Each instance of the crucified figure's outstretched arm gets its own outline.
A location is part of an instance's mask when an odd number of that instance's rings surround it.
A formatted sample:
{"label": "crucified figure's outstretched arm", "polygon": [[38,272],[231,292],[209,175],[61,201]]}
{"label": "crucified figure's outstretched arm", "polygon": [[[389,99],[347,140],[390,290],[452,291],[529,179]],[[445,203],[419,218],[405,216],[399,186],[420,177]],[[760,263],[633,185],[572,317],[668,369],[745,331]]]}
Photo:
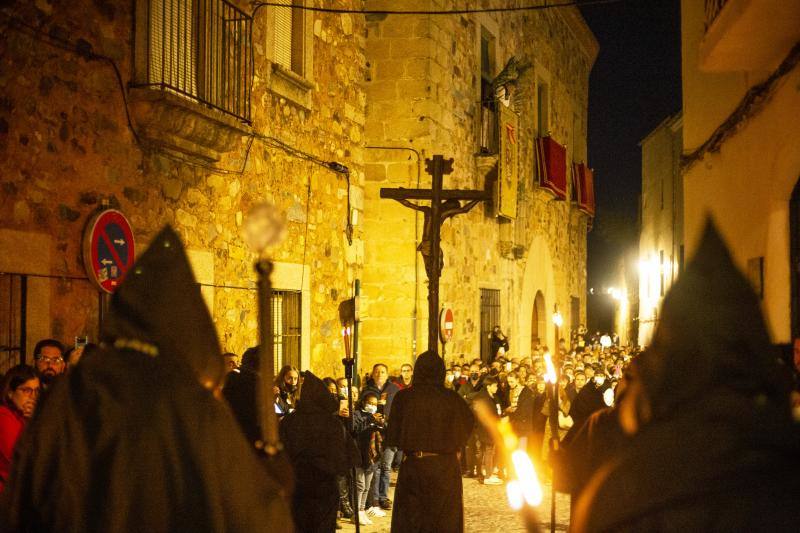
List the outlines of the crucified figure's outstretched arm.
{"label": "crucified figure's outstretched arm", "polygon": [[[441,217],[442,221],[459,214],[468,213],[475,205],[484,200],[470,200],[461,207],[460,202],[455,201],[452,207],[446,205],[450,202],[445,202],[444,208]],[[459,207],[455,207],[456,204]]]}
{"label": "crucified figure's outstretched arm", "polygon": [[394,199],[403,205],[412,209],[423,212],[427,215],[430,211],[430,206],[423,206],[412,202],[406,199]]}

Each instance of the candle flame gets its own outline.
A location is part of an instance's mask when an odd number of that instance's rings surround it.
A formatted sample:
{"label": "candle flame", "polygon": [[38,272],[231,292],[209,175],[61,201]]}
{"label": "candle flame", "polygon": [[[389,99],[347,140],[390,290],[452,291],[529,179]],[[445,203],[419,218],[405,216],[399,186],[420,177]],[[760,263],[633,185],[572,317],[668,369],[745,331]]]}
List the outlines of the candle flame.
{"label": "candle flame", "polygon": [[557,375],[552,360],[550,353],[544,353],[544,359],[546,368],[546,372],[544,376],[545,382],[553,384],[557,382]]}

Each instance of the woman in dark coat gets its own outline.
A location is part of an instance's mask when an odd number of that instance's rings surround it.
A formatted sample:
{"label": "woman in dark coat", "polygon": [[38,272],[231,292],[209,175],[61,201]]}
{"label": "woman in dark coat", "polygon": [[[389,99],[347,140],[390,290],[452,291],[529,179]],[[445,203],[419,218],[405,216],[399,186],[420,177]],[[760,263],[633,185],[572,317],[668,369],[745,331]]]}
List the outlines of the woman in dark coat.
{"label": "woman in dark coat", "polygon": [[474,418],[466,402],[455,392],[444,387],[445,367],[443,360],[434,351],[428,351],[419,356],[415,364],[413,386],[396,393],[387,431],[387,445],[396,446],[404,451],[404,459],[399,472],[392,519],[392,531],[407,533],[424,532],[446,533],[463,531],[463,510],[461,472],[457,453],[466,443],[473,428]]}

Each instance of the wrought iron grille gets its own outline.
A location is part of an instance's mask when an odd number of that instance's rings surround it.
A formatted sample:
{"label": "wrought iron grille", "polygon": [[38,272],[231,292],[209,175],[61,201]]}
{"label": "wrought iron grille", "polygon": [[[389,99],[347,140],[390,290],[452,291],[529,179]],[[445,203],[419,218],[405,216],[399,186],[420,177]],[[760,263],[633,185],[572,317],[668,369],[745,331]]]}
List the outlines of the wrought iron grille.
{"label": "wrought iron grille", "polygon": [[499,151],[499,123],[497,105],[496,101],[493,97],[489,97],[481,102],[480,111],[480,129],[479,152],[483,154],[497,154]]}
{"label": "wrought iron grille", "polygon": [[18,274],[0,273],[0,372],[4,373],[17,364],[25,362],[27,298],[27,276]]}
{"label": "wrought iron grille", "polygon": [[706,30],[711,26],[727,2],[729,0],[705,0],[705,10],[706,22],[705,24]]}
{"label": "wrought iron grille", "polygon": [[480,356],[483,361],[490,362],[493,358],[494,354],[491,353],[491,336],[494,326],[500,325],[500,290],[494,289],[480,289],[480,332],[481,336],[480,349]]}
{"label": "wrought iron grille", "polygon": [[147,81],[136,85],[158,88],[178,94],[221,111],[249,123],[251,119],[250,96],[252,73],[252,18],[226,0],[145,0],[148,6],[146,20],[147,36],[146,41]]}
{"label": "wrought iron grille", "polygon": [[272,312],[275,370],[276,374],[283,365],[291,365],[300,368],[301,364],[301,343],[302,325],[301,291],[273,290],[271,304]]}

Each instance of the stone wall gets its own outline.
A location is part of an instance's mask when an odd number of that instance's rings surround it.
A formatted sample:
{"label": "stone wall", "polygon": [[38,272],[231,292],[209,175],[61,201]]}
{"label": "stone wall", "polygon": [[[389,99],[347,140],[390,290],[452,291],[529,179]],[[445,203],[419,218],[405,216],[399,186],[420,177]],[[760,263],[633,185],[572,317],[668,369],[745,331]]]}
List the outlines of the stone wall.
{"label": "stone wall", "polygon": [[[512,55],[532,66],[519,78],[513,103],[520,117],[518,217],[512,221],[498,219],[482,205],[445,223],[441,231],[445,263],[441,284],[440,302],[455,309],[456,331],[448,354],[478,357],[480,338],[480,288],[501,290],[501,327],[511,334],[512,353],[530,354],[531,316],[534,295],[539,289],[545,293],[548,316],[556,303],[570,325],[570,297],[580,297],[580,322],[585,321],[586,237],[589,220],[569,202],[554,201],[535,184],[533,141],[536,135],[536,84],[545,80],[551,96],[549,129],[557,141],[568,146],[568,161],[586,159],[586,114],[588,102],[588,75],[596,53],[596,43],[576,11],[549,10],[513,14],[433,17],[387,16],[367,20],[367,145],[385,147],[366,151],[365,220],[365,291],[369,304],[363,330],[364,365],[382,359],[396,366],[426,349],[427,328],[426,275],[413,246],[421,233],[421,217],[398,203],[378,198],[380,187],[430,187],[430,178],[419,161],[438,153],[454,159],[454,172],[445,178],[445,188],[483,189],[487,172],[497,159],[477,156],[480,113],[480,70],[479,37],[482,26],[496,36],[495,74]],[[410,1],[417,8],[449,9],[451,1]]]}
{"label": "stone wall", "polygon": [[[363,256],[362,230],[357,224],[352,246],[345,237],[347,184],[343,176],[256,139],[250,144],[249,132],[272,136],[325,161],[336,160],[350,167],[354,210],[363,210],[365,94],[360,82],[365,77],[365,24],[362,16],[315,14],[311,18],[313,69],[307,76],[306,99],[296,102],[274,92],[275,72],[269,63],[268,13],[257,14],[253,30],[255,79],[252,96],[252,125],[234,124],[240,131],[227,151],[214,161],[179,153],[160,145],[148,132],[140,131],[140,145],[128,125],[124,96],[109,60],[89,60],[58,46],[66,44],[90,45],[94,53],[109,57],[118,66],[123,87],[133,80],[135,3],[80,0],[69,2],[44,1],[15,3],[5,8],[17,21],[0,20],[0,155],[0,232],[49,237],[50,249],[28,254],[15,263],[38,273],[41,260],[49,256],[49,275],[84,277],[80,239],[87,219],[102,204],[121,209],[131,220],[140,251],[164,224],[172,224],[182,236],[204,281],[218,287],[206,288],[223,349],[239,352],[256,342],[252,260],[239,235],[244,215],[254,203],[268,199],[288,214],[288,237],[275,253],[276,262],[307,267],[301,271],[308,288],[310,334],[306,343],[305,365],[325,375],[340,374],[341,345],[337,311],[338,302],[350,295],[352,280],[359,274]],[[53,279],[50,283],[50,334],[67,342],[80,332],[97,339],[98,295],[87,281]],[[215,115],[198,104],[186,104],[202,115]],[[207,126],[203,134],[215,135],[222,126]],[[131,108],[135,126],[146,119]],[[17,250],[3,249],[0,255],[14,254]],[[240,2],[241,9],[250,11],[249,3]],[[300,290],[299,285],[277,288]]]}

